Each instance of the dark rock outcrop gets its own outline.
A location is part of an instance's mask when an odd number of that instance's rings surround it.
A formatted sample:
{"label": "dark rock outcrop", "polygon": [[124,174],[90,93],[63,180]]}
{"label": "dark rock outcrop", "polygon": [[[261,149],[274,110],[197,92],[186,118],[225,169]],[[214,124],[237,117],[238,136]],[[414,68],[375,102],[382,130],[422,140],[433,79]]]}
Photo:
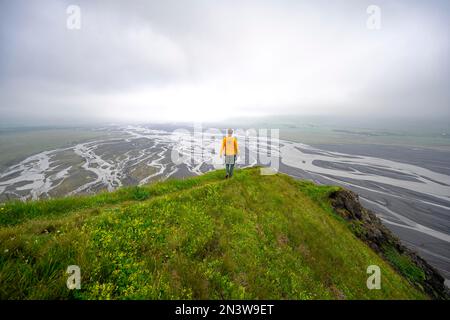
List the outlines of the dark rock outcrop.
{"label": "dark rock outcrop", "polygon": [[[371,211],[365,208],[361,205],[357,194],[348,190],[342,189],[332,193],[330,196],[332,206],[338,215],[344,218],[355,235],[366,243],[387,261],[401,274],[417,287],[423,289],[432,299],[450,299],[450,292],[444,283],[444,279],[438,271],[415,253],[411,250],[403,245],[397,237],[393,235],[391,231],[383,225],[380,219]],[[420,277],[413,277],[409,271],[412,270],[419,270]],[[397,263],[397,261],[407,261],[408,268],[403,267],[404,263]]]}

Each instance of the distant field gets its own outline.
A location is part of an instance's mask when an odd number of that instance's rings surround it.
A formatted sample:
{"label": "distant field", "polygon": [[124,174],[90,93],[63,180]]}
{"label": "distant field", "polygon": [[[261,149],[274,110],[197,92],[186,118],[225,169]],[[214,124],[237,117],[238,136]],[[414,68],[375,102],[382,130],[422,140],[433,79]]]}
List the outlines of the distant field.
{"label": "distant field", "polygon": [[224,128],[230,127],[235,128],[256,128],[279,129],[281,139],[313,145],[344,144],[363,144],[392,145],[425,148],[448,151],[450,150],[450,123],[444,119],[436,120],[425,119],[421,121],[406,118],[400,121],[393,119],[376,119],[352,117],[336,117],[304,116],[300,117],[295,116],[275,116],[255,118],[233,119],[214,125]]}
{"label": "distant field", "polygon": [[69,146],[80,142],[103,137],[107,134],[103,131],[95,131],[89,128],[47,128],[43,129],[24,129],[6,130],[0,131],[0,171],[4,170],[5,168],[18,162],[26,157],[36,153],[57,148]]}
{"label": "distant field", "polygon": [[416,134],[387,131],[382,131],[362,129],[354,129],[348,130],[339,128],[327,127],[298,127],[294,128],[280,128],[280,138],[291,141],[299,142],[312,145],[331,144],[365,144],[392,145],[414,147],[429,148],[446,151],[450,150],[450,136],[434,134]]}

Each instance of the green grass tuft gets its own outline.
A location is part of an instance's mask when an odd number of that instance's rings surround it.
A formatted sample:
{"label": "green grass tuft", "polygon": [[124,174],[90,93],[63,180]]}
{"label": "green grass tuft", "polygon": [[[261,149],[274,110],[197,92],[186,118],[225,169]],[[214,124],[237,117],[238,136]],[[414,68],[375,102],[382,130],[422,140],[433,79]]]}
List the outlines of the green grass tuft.
{"label": "green grass tuft", "polygon": [[412,282],[418,284],[422,283],[425,279],[425,275],[424,271],[415,265],[408,256],[401,254],[392,248],[387,246],[383,251],[387,259],[404,275]]}

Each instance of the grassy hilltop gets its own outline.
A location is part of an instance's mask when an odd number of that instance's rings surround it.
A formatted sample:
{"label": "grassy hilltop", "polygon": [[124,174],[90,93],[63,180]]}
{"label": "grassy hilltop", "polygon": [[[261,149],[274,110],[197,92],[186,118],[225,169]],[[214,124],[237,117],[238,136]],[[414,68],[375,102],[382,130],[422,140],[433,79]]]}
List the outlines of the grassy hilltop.
{"label": "grassy hilltop", "polygon": [[[238,171],[232,179],[224,181],[224,171],[220,170],[193,178],[156,183],[148,186],[124,188],[115,192],[83,197],[75,197],[23,203],[13,202],[0,205],[0,299],[245,299],[421,299],[429,297],[412,284],[351,231],[346,220],[337,215],[330,204],[329,194],[339,188],[315,185],[304,181],[297,181],[285,175],[261,176],[257,167]],[[69,265],[78,265],[81,269],[81,290],[68,290],[66,286],[67,275],[65,271]],[[379,265],[382,274],[380,290],[368,290],[366,285],[368,265]]]}

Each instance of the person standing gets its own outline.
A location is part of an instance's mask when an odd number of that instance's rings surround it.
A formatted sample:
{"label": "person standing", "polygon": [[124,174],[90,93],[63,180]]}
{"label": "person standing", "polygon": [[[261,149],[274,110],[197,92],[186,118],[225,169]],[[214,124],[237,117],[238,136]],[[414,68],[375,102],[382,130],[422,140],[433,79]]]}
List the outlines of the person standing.
{"label": "person standing", "polygon": [[223,153],[225,152],[226,179],[227,178],[232,177],[234,168],[236,161],[237,156],[239,152],[238,149],[238,143],[236,138],[231,135],[233,135],[233,131],[232,129],[228,129],[228,134],[227,136],[223,138],[220,150],[220,156],[222,157]]}

